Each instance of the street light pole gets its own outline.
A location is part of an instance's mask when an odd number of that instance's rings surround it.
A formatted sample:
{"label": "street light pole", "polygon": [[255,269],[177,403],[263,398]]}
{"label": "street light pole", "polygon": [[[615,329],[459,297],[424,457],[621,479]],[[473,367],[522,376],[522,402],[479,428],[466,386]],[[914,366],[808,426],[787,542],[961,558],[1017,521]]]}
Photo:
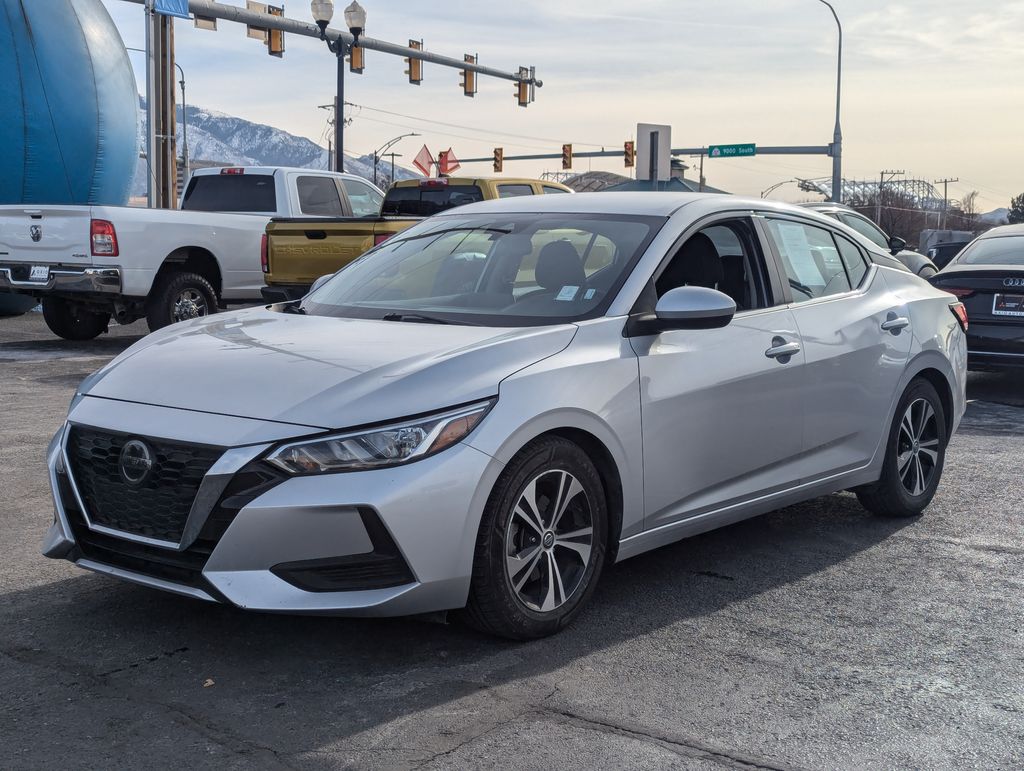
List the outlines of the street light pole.
{"label": "street light pole", "polygon": [[334,12],[334,0],[311,0],[311,13],[320,31],[320,37],[327,45],[330,51],[335,54],[337,62],[337,81],[335,105],[334,144],[335,171],[344,172],[343,138],[344,122],[344,75],[345,57],[357,43],[366,25],[366,12],[355,0],[344,10],[345,21],[354,40],[351,46],[339,37],[333,41],[327,37],[326,31]]}
{"label": "street light pole", "polygon": [[[387,150],[403,138],[414,136],[421,136],[416,132],[409,132],[393,138],[387,142],[378,149],[374,151],[374,185],[378,184],[378,179],[377,172],[379,159],[385,156]],[[392,157],[392,181],[393,183],[394,165],[394,161]]]}
{"label": "street light pole", "polygon": [[837,74],[836,97],[836,109],[833,141],[831,151],[833,162],[831,200],[836,203],[842,203],[842,135],[840,121],[842,62],[842,27],[838,16],[832,5],[826,0],[818,0],[829,8],[837,24],[838,32]]}

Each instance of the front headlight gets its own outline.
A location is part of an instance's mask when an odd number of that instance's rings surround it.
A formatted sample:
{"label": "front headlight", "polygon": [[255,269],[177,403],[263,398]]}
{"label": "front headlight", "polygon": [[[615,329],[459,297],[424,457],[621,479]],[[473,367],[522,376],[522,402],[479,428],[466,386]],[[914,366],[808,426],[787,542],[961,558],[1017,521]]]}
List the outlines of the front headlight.
{"label": "front headlight", "polygon": [[300,475],[370,469],[403,464],[435,454],[461,441],[473,430],[493,405],[494,399],[427,417],[367,430],[340,434],[283,445],[268,456],[266,460],[292,475]]}

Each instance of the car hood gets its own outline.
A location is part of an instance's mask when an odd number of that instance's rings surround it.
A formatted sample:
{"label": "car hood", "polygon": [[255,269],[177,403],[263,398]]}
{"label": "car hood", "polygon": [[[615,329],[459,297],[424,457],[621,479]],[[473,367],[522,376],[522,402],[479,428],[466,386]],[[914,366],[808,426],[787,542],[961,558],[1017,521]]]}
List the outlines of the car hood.
{"label": "car hood", "polygon": [[494,396],[502,379],[567,347],[577,329],[573,324],[519,329],[368,320],[283,314],[260,308],[215,315],[171,327],[142,339],[85,382],[79,392],[90,396],[330,429],[368,424],[432,411]]}

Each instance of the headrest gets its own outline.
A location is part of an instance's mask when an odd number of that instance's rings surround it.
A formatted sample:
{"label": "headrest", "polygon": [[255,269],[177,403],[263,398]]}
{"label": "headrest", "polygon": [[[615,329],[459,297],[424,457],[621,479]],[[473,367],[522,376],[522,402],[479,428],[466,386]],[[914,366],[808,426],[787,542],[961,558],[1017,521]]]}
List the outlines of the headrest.
{"label": "headrest", "polygon": [[586,276],[582,263],[576,250],[568,240],[558,240],[544,246],[539,253],[535,271],[535,277],[538,285],[547,290],[559,290],[565,286],[573,286],[582,287],[586,282]]}

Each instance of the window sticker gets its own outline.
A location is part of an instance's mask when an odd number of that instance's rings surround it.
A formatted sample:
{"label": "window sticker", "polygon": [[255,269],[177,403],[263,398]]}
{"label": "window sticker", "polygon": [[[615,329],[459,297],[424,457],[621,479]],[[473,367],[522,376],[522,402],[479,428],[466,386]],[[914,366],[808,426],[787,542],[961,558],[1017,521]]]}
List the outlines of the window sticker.
{"label": "window sticker", "polygon": [[805,229],[800,225],[777,222],[776,227],[781,239],[785,254],[799,282],[808,286],[821,285],[822,281],[821,273],[813,257]]}
{"label": "window sticker", "polygon": [[591,288],[586,291],[584,295],[584,300],[589,300],[593,298],[596,293],[596,289]]}
{"label": "window sticker", "polygon": [[559,301],[572,301],[578,292],[579,288],[578,286],[563,286],[557,295],[555,299]]}

